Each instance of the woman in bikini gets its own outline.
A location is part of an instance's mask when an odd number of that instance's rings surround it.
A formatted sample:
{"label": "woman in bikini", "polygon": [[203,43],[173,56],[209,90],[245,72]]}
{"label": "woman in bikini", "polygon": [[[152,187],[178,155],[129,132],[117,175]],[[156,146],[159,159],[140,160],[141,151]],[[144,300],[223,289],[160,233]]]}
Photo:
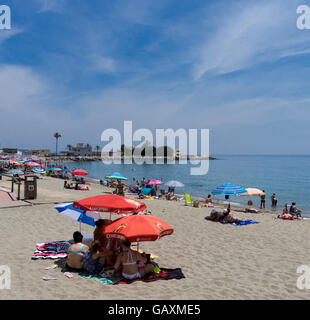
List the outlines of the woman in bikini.
{"label": "woman in bikini", "polygon": [[79,232],[77,231],[73,233],[74,244],[69,247],[67,252],[68,254],[66,264],[67,269],[71,271],[79,271],[82,269],[83,265],[83,256],[85,252],[89,249],[88,246],[82,243],[83,237],[83,235]]}
{"label": "woman in bikini", "polygon": [[131,280],[131,279],[142,278],[153,270],[154,266],[152,263],[148,263],[147,264],[148,260],[145,254],[140,254],[139,252],[135,251],[130,248],[131,244],[128,239],[121,244],[122,251],[117,258],[114,268],[117,273],[121,268],[122,276],[125,278]]}

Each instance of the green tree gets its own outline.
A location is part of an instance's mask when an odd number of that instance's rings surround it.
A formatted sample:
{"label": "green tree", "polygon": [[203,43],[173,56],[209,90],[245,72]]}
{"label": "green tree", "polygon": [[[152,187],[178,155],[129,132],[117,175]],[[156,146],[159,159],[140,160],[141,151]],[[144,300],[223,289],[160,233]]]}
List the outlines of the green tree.
{"label": "green tree", "polygon": [[54,134],[54,138],[56,139],[56,157],[58,153],[58,140],[61,136],[61,134],[57,132]]}

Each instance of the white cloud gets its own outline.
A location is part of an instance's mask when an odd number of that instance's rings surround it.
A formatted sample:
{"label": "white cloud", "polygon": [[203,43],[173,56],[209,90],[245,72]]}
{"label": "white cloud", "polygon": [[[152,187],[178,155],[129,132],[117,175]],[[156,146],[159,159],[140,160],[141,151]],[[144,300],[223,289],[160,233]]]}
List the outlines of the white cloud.
{"label": "white cloud", "polygon": [[116,71],[116,63],[114,59],[107,57],[102,56],[98,54],[93,54],[89,56],[89,60],[90,68],[92,71],[100,73],[112,73]]}
{"label": "white cloud", "polygon": [[197,61],[194,67],[194,75],[197,80],[206,73],[219,74],[223,74],[247,68],[264,61],[272,61],[282,56],[284,52],[291,48],[297,49],[306,46],[310,47],[308,36],[297,29],[296,24],[297,17],[296,12],[297,0],[275,0],[256,3],[241,2],[233,3],[234,7],[225,10],[224,15],[220,13],[215,26],[216,30],[214,34],[209,36],[200,47]]}
{"label": "white cloud", "polygon": [[39,12],[45,12],[50,11],[58,13],[62,13],[66,4],[67,0],[35,0],[39,7]]}

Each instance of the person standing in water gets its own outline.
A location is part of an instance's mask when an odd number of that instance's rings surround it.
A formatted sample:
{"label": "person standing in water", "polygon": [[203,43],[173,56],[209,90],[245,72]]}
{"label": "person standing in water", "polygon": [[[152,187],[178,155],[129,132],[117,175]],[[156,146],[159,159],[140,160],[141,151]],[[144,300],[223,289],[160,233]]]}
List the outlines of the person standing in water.
{"label": "person standing in water", "polygon": [[263,189],[263,194],[260,196],[261,198],[260,208],[263,209],[261,208],[265,208],[265,192]]}

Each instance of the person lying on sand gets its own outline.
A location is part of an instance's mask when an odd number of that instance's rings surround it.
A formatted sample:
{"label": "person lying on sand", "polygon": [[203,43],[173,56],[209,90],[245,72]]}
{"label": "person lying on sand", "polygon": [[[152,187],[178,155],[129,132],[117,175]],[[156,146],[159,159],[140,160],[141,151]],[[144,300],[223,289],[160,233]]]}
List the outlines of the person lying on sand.
{"label": "person lying on sand", "polygon": [[78,190],[90,190],[90,189],[89,185],[85,184],[79,184],[77,187]]}
{"label": "person lying on sand", "polygon": [[230,205],[227,206],[229,207],[222,212],[219,212],[214,209],[213,208],[209,216],[204,218],[207,220],[218,222],[231,223],[238,222],[242,222],[242,220],[234,218],[231,214],[230,216]]}
{"label": "person lying on sand", "polygon": [[72,183],[69,183],[66,179],[64,182],[64,188],[67,189],[73,189],[74,187]]}
{"label": "person lying on sand", "polygon": [[245,211],[247,213],[261,213],[263,212],[259,210],[254,208],[245,208],[244,212]]}
{"label": "person lying on sand", "polygon": [[119,255],[114,266],[115,272],[121,271],[123,277],[130,280],[138,278],[142,278],[153,270],[154,266],[149,260],[150,258],[145,255],[147,254],[140,254],[139,252],[135,251],[130,248],[131,242],[127,240],[121,243],[122,252]]}
{"label": "person lying on sand", "polygon": [[67,252],[68,254],[66,262],[66,267],[71,271],[80,271],[83,267],[83,257],[84,253],[90,248],[88,246],[82,243],[83,237],[83,235],[78,231],[77,231],[73,233],[74,244],[69,247]]}

